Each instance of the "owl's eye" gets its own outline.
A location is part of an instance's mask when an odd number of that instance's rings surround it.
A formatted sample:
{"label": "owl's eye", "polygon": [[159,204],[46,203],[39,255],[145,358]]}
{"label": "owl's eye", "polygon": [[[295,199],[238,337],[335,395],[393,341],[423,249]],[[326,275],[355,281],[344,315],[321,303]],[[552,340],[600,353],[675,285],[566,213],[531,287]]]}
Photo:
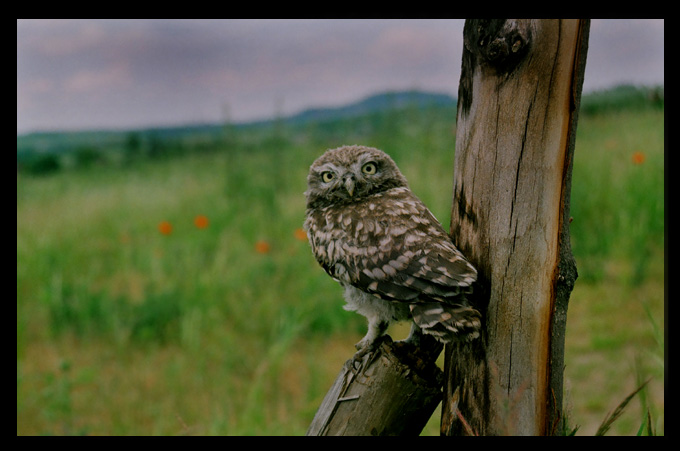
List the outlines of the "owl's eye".
{"label": "owl's eye", "polygon": [[327,183],[333,180],[335,176],[333,172],[328,171],[324,171],[321,175],[323,182]]}
{"label": "owl's eye", "polygon": [[377,167],[376,163],[372,162],[367,162],[369,163],[364,164],[362,168],[362,171],[364,174],[371,175],[375,174],[377,171]]}

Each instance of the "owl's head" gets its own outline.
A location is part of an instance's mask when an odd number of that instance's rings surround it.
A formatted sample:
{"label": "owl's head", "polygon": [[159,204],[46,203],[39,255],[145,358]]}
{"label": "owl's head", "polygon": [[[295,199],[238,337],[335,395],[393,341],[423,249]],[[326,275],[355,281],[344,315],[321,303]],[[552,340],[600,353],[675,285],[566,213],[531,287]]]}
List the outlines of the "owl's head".
{"label": "owl's head", "polygon": [[345,146],[328,150],[311,165],[307,180],[308,188],[305,194],[307,198],[307,208],[313,208],[336,204],[346,204],[360,201],[369,196],[397,187],[408,187],[407,182],[392,159],[384,152],[378,149],[361,146]]}

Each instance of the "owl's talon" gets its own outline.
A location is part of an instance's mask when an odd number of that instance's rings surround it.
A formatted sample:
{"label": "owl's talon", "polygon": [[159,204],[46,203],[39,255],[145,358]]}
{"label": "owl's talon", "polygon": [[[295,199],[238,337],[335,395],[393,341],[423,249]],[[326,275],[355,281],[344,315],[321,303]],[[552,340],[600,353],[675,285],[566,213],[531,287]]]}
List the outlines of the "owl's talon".
{"label": "owl's talon", "polygon": [[359,351],[352,356],[351,360],[350,367],[353,373],[356,375],[359,370],[361,369],[363,361],[363,359],[366,353],[362,350],[363,351]]}
{"label": "owl's talon", "polygon": [[[355,344],[357,351],[353,356],[351,360],[351,365],[353,370],[358,371],[362,366],[366,367],[370,366],[383,342],[391,342],[392,340],[389,335],[381,335],[370,341],[365,339]],[[364,359],[366,355],[369,355],[368,361],[364,364]]]}
{"label": "owl's talon", "polygon": [[391,341],[391,337],[387,335],[380,335],[372,339],[365,338],[354,345],[357,350],[357,354],[365,355],[367,353],[378,349],[383,342],[387,341]]}
{"label": "owl's talon", "polygon": [[[352,371],[356,374],[363,367],[368,367],[373,360],[374,355],[370,355],[376,353],[380,344],[380,340],[377,340],[372,343],[359,348],[359,342],[356,346],[358,350],[351,358],[351,367]],[[367,355],[369,355],[368,360],[365,364],[364,360]]]}
{"label": "owl's talon", "polygon": [[376,348],[370,345],[363,346],[359,346],[359,342],[356,346],[357,352],[353,355],[352,359],[354,363],[358,362],[360,363],[365,355],[375,350]]}

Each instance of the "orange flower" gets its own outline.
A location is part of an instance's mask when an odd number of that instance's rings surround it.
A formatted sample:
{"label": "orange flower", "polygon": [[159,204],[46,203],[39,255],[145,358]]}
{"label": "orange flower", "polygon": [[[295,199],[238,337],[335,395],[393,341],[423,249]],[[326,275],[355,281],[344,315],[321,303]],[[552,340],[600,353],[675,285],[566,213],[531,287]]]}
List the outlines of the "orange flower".
{"label": "orange flower", "polygon": [[308,239],[307,234],[304,229],[300,228],[297,228],[294,233],[295,238],[298,240],[303,241],[307,241]]}
{"label": "orange flower", "polygon": [[639,165],[643,164],[645,160],[645,156],[643,152],[639,151],[637,151],[633,153],[632,157],[632,161],[634,164]]}
{"label": "orange flower", "polygon": [[209,222],[207,217],[203,215],[199,215],[195,217],[194,222],[195,226],[200,229],[203,229],[208,227]]}
{"label": "orange flower", "polygon": [[266,254],[270,252],[271,248],[270,244],[264,240],[260,240],[255,243],[255,248],[256,252],[262,254]]}
{"label": "orange flower", "polygon": [[172,232],[172,225],[167,221],[161,221],[163,222],[159,223],[158,228],[161,234],[166,235],[170,235]]}

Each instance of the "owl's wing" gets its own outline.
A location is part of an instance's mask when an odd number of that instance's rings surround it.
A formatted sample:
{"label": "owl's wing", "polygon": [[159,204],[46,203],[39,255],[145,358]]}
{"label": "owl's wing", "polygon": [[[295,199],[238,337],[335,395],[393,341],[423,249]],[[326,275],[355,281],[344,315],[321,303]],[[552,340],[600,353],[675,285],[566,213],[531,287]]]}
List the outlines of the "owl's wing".
{"label": "owl's wing", "polygon": [[469,292],[469,287],[476,279],[476,270],[456,252],[443,252],[425,247],[413,249],[395,247],[391,253],[385,254],[380,258],[370,258],[359,261],[353,271],[349,269],[350,284],[385,299],[400,301],[431,300],[446,302],[462,293]]}
{"label": "owl's wing", "polygon": [[454,298],[471,290],[470,286],[476,280],[477,272],[458,250],[433,215],[418,201],[416,214],[406,206],[404,214],[385,217],[379,221],[364,217],[360,219],[367,230],[367,239],[360,241],[375,244],[362,246],[352,253],[360,257],[349,258],[344,261],[345,270],[342,279],[361,289],[384,299],[409,302],[434,300],[449,303],[455,303]]}

